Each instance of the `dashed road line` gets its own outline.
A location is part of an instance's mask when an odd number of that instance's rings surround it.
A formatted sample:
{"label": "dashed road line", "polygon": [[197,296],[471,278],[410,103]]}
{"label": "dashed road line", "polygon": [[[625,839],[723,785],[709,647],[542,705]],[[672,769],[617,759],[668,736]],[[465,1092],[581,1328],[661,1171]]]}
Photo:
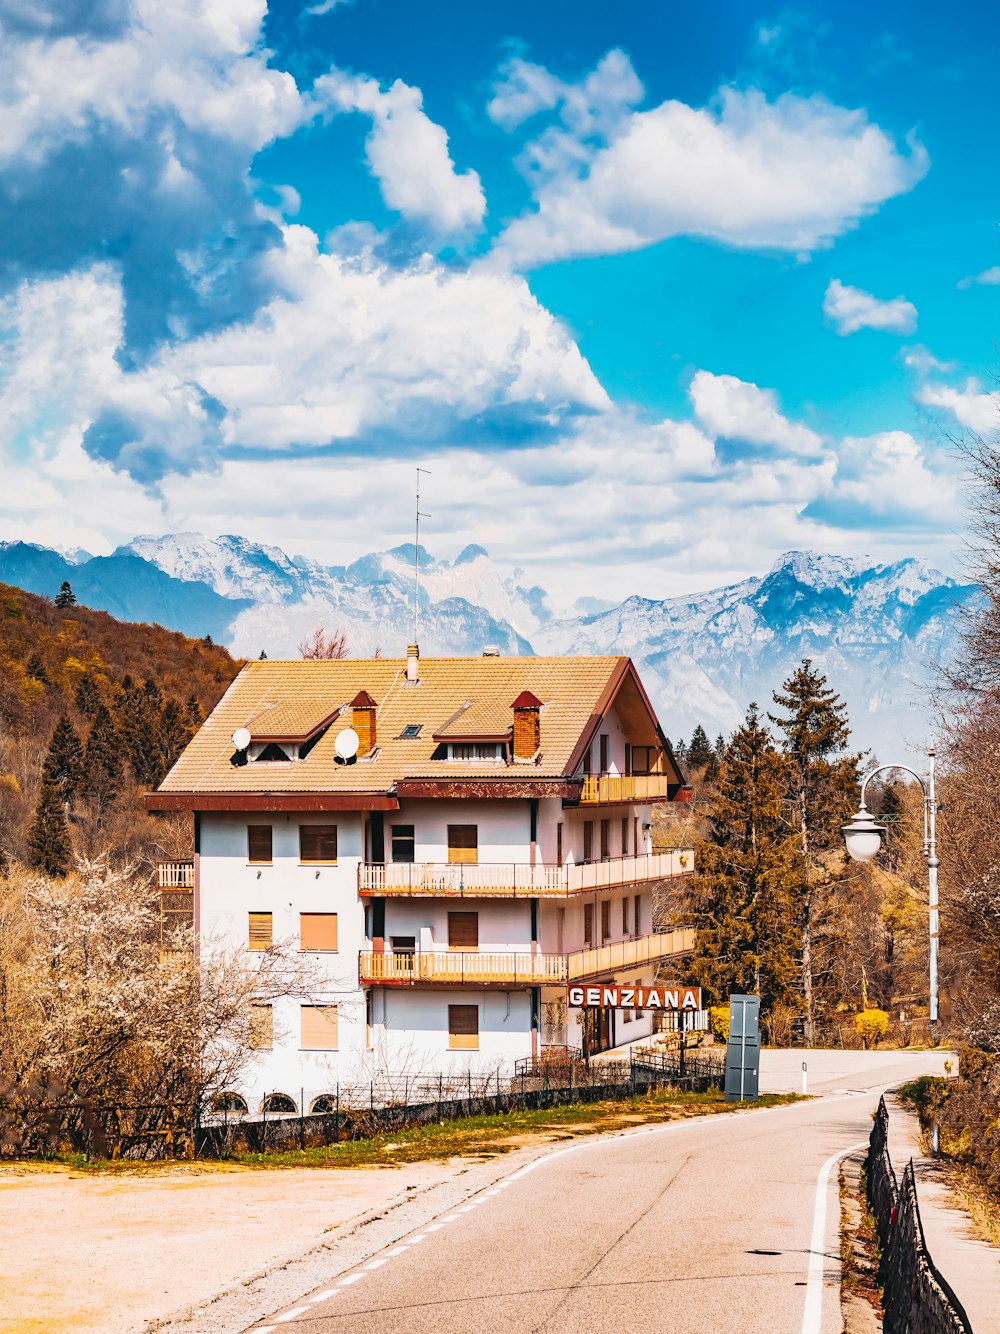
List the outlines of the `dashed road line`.
{"label": "dashed road line", "polygon": [[301,1315],[307,1313],[308,1307],[302,1306],[293,1309],[275,1317],[276,1322],[286,1322],[296,1318]]}

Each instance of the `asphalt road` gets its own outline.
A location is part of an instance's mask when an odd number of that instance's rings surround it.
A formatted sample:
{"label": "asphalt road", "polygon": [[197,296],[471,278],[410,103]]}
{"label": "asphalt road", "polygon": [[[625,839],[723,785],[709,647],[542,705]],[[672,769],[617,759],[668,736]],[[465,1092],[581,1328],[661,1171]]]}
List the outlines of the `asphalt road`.
{"label": "asphalt road", "polygon": [[637,1330],[690,1334],[834,1334],[842,1329],[839,1307],[839,1211],[836,1200],[837,1158],[867,1140],[873,1108],[882,1089],[923,1072],[940,1072],[942,1054],[887,1054],[833,1070],[811,1090],[822,1095],[809,1103],[701,1119],[579,1141],[546,1153],[419,1227],[252,1327],[258,1333],[287,1330],[310,1334],[340,1331],[449,1334],[571,1331],[575,1334],[633,1334]]}

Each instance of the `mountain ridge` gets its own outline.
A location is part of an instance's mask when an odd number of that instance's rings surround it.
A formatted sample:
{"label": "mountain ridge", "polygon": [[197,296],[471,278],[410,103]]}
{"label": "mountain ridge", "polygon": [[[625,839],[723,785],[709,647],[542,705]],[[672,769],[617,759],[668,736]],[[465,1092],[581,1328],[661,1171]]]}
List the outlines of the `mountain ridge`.
{"label": "mountain ridge", "polygon": [[[954,650],[956,612],[979,594],[974,585],[961,584],[914,557],[887,563],[800,550],[783,553],[767,572],[717,588],[660,599],[633,595],[606,609],[556,617],[544,588],[526,586],[522,570],[502,574],[481,545],[469,544],[454,561],[440,560],[421,547],[420,637],[425,653],[467,655],[494,643],[503,653],[628,653],[636,660],[669,733],[685,736],[696,723],[727,733],[738,724],[751,698],[764,704],[802,657],[811,657],[847,701],[858,744],[877,749],[905,745],[934,666]],[[137,537],[107,557],[66,556],[31,543],[0,542],[0,578],[49,597],[68,578],[81,601],[130,620],[154,620],[193,635],[209,633],[239,656],[297,654],[297,645],[318,625],[347,630],[350,653],[396,652],[414,635],[413,544],[364,554],[346,566],[328,566],[234,534],[212,539],[196,532]]]}

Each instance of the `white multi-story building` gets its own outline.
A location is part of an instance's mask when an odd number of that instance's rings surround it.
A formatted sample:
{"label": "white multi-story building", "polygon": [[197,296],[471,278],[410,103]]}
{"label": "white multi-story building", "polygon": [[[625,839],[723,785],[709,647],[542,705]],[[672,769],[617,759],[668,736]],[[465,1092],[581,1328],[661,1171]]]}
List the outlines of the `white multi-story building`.
{"label": "white multi-story building", "polygon": [[694,869],[690,851],[651,851],[651,806],[682,794],[682,776],[631,661],[625,657],[421,659],[412,645],[406,659],[259,661],[248,662],[150,801],[151,809],[191,809],[195,824],[195,859],[160,867],[161,886],[193,889],[196,938],[261,951],[282,943],[310,954],[318,981],[308,1000],[281,998],[256,1012],[257,1056],[245,1088],[233,1090],[255,1111],[269,1095],[272,1106],[310,1105],[338,1084],[398,1071],[446,1073],[498,1071],[551,1047],[597,1051],[649,1034],[648,1013],[567,1006],[567,985],[580,981],[648,985],[660,964],[692,947],[690,931],[655,932],[652,897],[656,884]]}

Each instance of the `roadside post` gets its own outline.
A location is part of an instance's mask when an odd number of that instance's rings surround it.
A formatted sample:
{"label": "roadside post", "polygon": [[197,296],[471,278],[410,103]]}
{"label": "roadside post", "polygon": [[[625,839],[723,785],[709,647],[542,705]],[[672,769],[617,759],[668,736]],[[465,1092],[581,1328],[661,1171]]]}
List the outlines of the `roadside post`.
{"label": "roadside post", "polygon": [[730,1021],[726,1060],[725,1101],[757,1100],[759,1094],[759,1018],[760,998],[756,995],[732,994],[730,998]]}
{"label": "roadside post", "polygon": [[802,1072],[802,1094],[807,1096],[808,1088],[808,1079],[807,1062],[803,1061],[801,1066]]}

